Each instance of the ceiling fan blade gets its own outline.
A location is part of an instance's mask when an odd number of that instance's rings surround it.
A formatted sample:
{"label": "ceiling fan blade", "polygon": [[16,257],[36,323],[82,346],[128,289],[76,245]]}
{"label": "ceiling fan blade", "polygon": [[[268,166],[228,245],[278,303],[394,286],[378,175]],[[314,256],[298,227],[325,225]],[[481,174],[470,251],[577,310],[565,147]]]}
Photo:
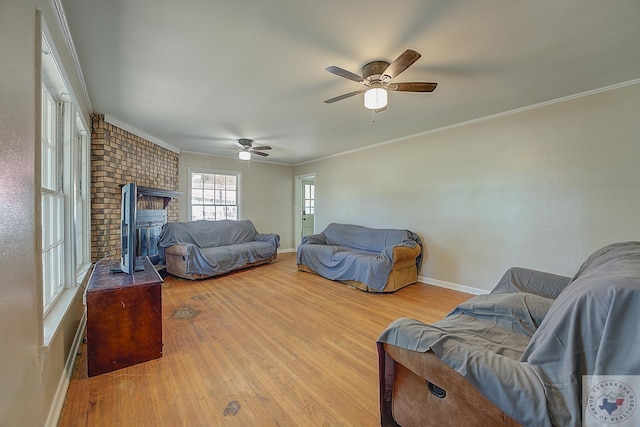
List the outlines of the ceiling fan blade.
{"label": "ceiling fan blade", "polygon": [[361,83],[364,81],[363,77],[351,72],[336,66],[331,66],[324,69],[327,71],[331,73],[339,76],[356,82]]}
{"label": "ceiling fan blade", "polygon": [[401,83],[392,83],[388,85],[389,90],[396,91],[421,92],[431,92],[435,90],[437,83],[427,82],[405,82]]}
{"label": "ceiling fan blade", "polygon": [[408,49],[403,53],[391,63],[383,73],[382,76],[387,76],[392,79],[401,73],[405,70],[421,57],[421,54],[411,49]]}
{"label": "ceiling fan blade", "polygon": [[269,150],[273,149],[269,146],[259,146],[255,147],[253,147],[251,148],[255,151],[256,150]]}
{"label": "ceiling fan blade", "polygon": [[252,151],[252,153],[257,155],[265,157],[269,155],[268,153],[264,153],[259,151]]}
{"label": "ceiling fan blade", "polygon": [[365,89],[360,89],[362,90],[355,91],[345,94],[323,101],[326,103],[331,103],[335,102],[354,96],[365,92]]}
{"label": "ceiling fan blade", "polygon": [[248,148],[248,147],[242,144],[238,141],[233,141],[233,142],[239,149],[243,149],[244,151],[244,149]]}

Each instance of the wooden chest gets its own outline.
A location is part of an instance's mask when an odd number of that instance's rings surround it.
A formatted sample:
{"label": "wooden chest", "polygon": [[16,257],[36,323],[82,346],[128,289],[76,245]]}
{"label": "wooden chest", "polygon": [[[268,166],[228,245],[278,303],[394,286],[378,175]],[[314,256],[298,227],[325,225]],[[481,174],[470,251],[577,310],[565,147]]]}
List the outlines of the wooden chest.
{"label": "wooden chest", "polygon": [[163,280],[147,257],[141,257],[145,271],[137,271],[132,275],[121,273],[112,273],[109,268],[110,260],[102,260],[95,267],[86,290],[87,346],[88,375],[90,377],[161,357],[162,353],[162,317],[161,294]]}

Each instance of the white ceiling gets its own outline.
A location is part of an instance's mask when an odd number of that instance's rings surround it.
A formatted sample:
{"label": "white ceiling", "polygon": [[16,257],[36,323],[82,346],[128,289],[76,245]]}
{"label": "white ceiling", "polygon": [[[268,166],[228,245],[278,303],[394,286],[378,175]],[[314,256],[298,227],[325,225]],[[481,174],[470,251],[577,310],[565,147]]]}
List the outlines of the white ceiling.
{"label": "white ceiling", "polygon": [[[233,140],[251,137],[257,145],[273,146],[267,161],[296,164],[528,106],[639,79],[640,75],[640,0],[535,0],[405,0],[397,2],[374,0],[236,0],[232,1],[190,0],[61,0],[94,113],[103,113],[179,149],[234,157]],[[393,81],[438,81],[434,93],[389,93],[389,109],[376,115],[363,107],[362,94],[330,105],[322,101],[360,88],[359,84],[324,71],[333,64],[359,74],[363,65],[373,60],[391,61],[409,47],[421,53],[423,57]]]}

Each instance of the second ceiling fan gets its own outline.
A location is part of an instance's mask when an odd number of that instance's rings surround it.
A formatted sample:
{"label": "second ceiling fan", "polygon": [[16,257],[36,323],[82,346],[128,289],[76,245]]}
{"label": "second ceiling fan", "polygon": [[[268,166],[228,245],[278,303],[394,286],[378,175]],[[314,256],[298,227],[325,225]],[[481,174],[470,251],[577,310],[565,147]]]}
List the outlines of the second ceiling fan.
{"label": "second ceiling fan", "polygon": [[261,156],[265,157],[270,154],[262,152],[262,150],[271,150],[271,146],[253,146],[253,140],[245,138],[242,138],[233,142],[239,150],[239,158],[242,160],[249,160],[252,153]]}
{"label": "second ceiling fan", "polygon": [[411,82],[391,83],[391,80],[404,71],[421,57],[419,53],[410,49],[409,48],[391,63],[384,61],[375,61],[365,64],[362,68],[362,76],[356,74],[336,66],[332,66],[325,68],[328,72],[364,85],[365,87],[359,90],[347,93],[324,101],[326,103],[333,103],[359,94],[364,93],[364,103],[366,108],[374,110],[381,110],[385,108],[387,104],[387,91],[393,91],[416,92],[431,92],[435,90],[437,83],[427,82]]}

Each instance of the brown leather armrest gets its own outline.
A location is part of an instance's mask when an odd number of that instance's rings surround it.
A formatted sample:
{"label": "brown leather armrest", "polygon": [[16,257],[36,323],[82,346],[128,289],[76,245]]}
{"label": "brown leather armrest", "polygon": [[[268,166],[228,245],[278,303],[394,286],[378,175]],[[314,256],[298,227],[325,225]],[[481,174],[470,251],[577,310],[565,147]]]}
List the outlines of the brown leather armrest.
{"label": "brown leather armrest", "polygon": [[393,248],[393,264],[398,263],[402,261],[415,259],[420,255],[421,249],[419,245],[413,248],[404,246],[397,246]]}

